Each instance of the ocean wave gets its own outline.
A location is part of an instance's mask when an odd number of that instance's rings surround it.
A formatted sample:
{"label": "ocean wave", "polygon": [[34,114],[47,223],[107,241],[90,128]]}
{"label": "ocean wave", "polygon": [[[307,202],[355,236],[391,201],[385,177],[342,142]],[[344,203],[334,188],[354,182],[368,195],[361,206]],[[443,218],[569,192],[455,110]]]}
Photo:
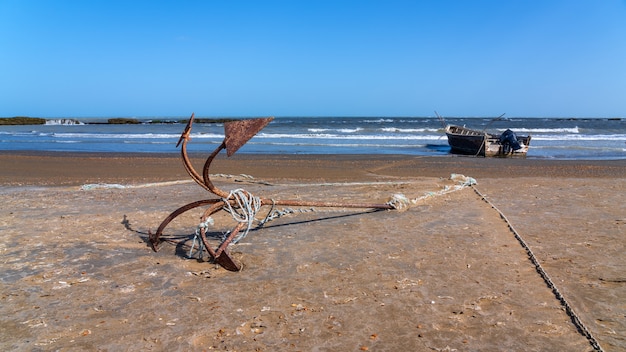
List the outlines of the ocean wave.
{"label": "ocean wave", "polygon": [[326,139],[349,140],[435,140],[445,138],[445,135],[342,135],[326,133],[293,134],[269,133],[261,133],[254,137],[256,138],[271,139],[277,138],[294,139]]}
{"label": "ocean wave", "polygon": [[[342,139],[365,140],[434,140],[446,138],[444,134],[433,128],[421,128],[415,129],[390,127],[379,129],[380,133],[374,134],[359,134],[363,129],[332,129],[316,128],[308,129],[309,133],[281,133],[261,132],[254,137],[269,139],[275,138],[294,139]],[[127,140],[131,139],[140,140],[178,140],[181,134],[175,133],[97,133],[43,132],[34,131],[24,132],[12,132],[0,131],[0,135],[21,138],[33,138],[81,140]],[[552,133],[542,134],[531,134],[533,140],[572,141],[621,141],[626,140],[626,134],[606,134],[554,133],[555,129],[551,129]],[[218,133],[192,133],[190,138],[199,140],[208,139],[219,140],[224,138],[224,134]],[[516,133],[524,132],[524,129],[515,129]]]}
{"label": "ocean wave", "polygon": [[0,131],[0,135],[19,136],[36,136],[41,135],[40,132],[36,131],[32,130],[34,131]]}
{"label": "ocean wave", "polygon": [[[572,128],[510,128],[516,133],[531,133],[529,134],[536,133],[580,133],[578,126]],[[504,132],[507,128],[498,129],[498,130]]]}
{"label": "ocean wave", "polygon": [[391,127],[387,127],[385,128],[380,128],[381,131],[386,132],[410,133],[434,132],[438,132],[439,130],[440,129],[432,128],[401,128]]}
{"label": "ocean wave", "polygon": [[341,133],[354,133],[359,132],[364,130],[363,128],[359,127],[351,129],[345,128],[339,129],[319,128],[308,128],[307,131],[314,133],[333,131],[335,131]]}
{"label": "ocean wave", "polygon": [[152,145],[169,145],[174,144],[170,141],[142,141],[144,140],[138,141],[129,140],[125,140],[121,142],[125,144],[136,144],[141,145],[145,144]]}
{"label": "ocean wave", "polygon": [[564,141],[617,141],[626,140],[626,134],[597,135],[591,135],[569,134],[564,135],[533,135],[531,140],[551,140],[555,141],[559,140]]}
{"label": "ocean wave", "polygon": [[360,122],[367,123],[390,123],[395,121],[393,119],[389,119],[381,118],[379,119],[371,119],[373,120],[368,119],[360,121]]}
{"label": "ocean wave", "polygon": [[426,144],[389,144],[367,143],[318,143],[308,142],[310,143],[302,142],[297,143],[283,142],[271,142],[269,143],[264,143],[265,145],[282,146],[290,146],[313,147],[336,148],[359,148],[363,147],[368,148],[413,148],[426,147]]}
{"label": "ocean wave", "polygon": [[533,145],[531,144],[530,149],[538,149],[561,150],[581,150],[599,152],[617,152],[624,151],[624,148],[618,147],[599,146],[587,145],[578,145],[574,144],[568,145]]}
{"label": "ocean wave", "polygon": [[[48,135],[58,138],[70,138],[93,139],[175,139],[180,138],[180,134],[158,133],[131,133],[127,134],[111,133],[52,133]],[[201,139],[212,138],[224,138],[224,134],[202,133],[192,133],[190,138],[197,138]]]}

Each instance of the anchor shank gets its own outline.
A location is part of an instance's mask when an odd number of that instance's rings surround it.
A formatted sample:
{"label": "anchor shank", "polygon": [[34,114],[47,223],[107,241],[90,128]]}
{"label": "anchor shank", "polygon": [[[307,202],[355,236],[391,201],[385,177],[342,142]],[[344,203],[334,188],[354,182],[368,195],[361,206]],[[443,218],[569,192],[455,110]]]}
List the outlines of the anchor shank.
{"label": "anchor shank", "polygon": [[178,146],[182,144],[181,149],[181,156],[185,169],[194,181],[202,187],[209,190],[207,186],[203,182],[202,178],[200,176],[194,168],[188,156],[187,151],[187,144],[190,139],[190,134],[195,114],[192,114],[176,146]]}
{"label": "anchor shank", "polygon": [[333,207],[356,208],[364,208],[387,209],[394,209],[393,205],[385,204],[357,203],[326,202],[318,201],[285,200],[284,200],[261,199],[262,205],[268,205],[275,204],[273,205],[294,206],[301,206],[324,207]]}
{"label": "anchor shank", "polygon": [[215,158],[219,153],[219,152],[227,147],[224,140],[220,145],[207,159],[204,165],[203,172],[203,178],[204,184],[208,189],[211,192],[223,198],[227,198],[229,195],[229,193],[220,189],[213,185],[210,179],[209,168],[210,170],[210,165]]}

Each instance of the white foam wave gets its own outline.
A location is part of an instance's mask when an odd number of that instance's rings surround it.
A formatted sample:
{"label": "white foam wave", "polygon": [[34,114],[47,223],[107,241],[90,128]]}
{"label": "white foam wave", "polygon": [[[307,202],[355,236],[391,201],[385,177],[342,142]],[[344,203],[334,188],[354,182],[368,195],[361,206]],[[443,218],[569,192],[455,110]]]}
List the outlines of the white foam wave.
{"label": "white foam wave", "polygon": [[387,123],[394,122],[394,120],[392,119],[388,119],[380,118],[382,119],[364,120],[360,122],[367,123]]}
{"label": "white foam wave", "polygon": [[446,137],[443,135],[372,135],[340,135],[328,133],[291,134],[275,133],[261,133],[254,137],[256,138],[271,139],[277,138],[304,139],[327,139],[350,140],[436,140]]}
{"label": "white foam wave", "polygon": [[[58,138],[70,138],[93,139],[175,139],[180,138],[180,134],[139,133],[119,134],[104,133],[100,134],[96,133],[52,133],[51,135]],[[224,138],[224,134],[202,133],[192,133],[190,137],[195,138],[204,139],[211,138]]]}
{"label": "white foam wave", "polygon": [[432,132],[436,132],[439,130],[435,128],[404,128],[388,127],[386,128],[381,128],[380,130],[384,132],[408,133],[415,133]]}
{"label": "white foam wave", "polygon": [[310,142],[312,143],[301,142],[297,143],[281,142],[273,142],[271,143],[267,143],[267,145],[278,146],[289,146],[312,147],[320,147],[343,148],[358,148],[362,147],[369,148],[410,148],[425,147],[425,144],[389,144],[367,143],[318,143]]}
{"label": "white foam wave", "polygon": [[340,129],[318,128],[310,128],[306,130],[313,133],[316,133],[334,131],[341,133],[354,133],[358,132],[363,131],[363,128],[358,127],[356,128],[350,129],[346,128]]}
{"label": "white foam wave", "polygon": [[363,128],[358,127],[360,128],[348,129],[338,129],[338,132],[345,133],[355,133],[363,130]]}
{"label": "white foam wave", "polygon": [[[537,133],[580,133],[579,129],[578,127],[574,127],[572,128],[510,128],[516,133],[530,133],[528,134]],[[498,129],[503,132],[507,129]]]}
{"label": "white foam wave", "polygon": [[145,144],[154,145],[170,145],[174,143],[171,141],[139,141],[125,140],[121,142],[125,144],[136,144],[141,145]]}
{"label": "white foam wave", "polygon": [[587,135],[569,134],[564,135],[533,135],[531,140],[549,140],[556,141],[554,140],[573,141],[619,141],[626,140],[626,134],[597,135]]}
{"label": "white foam wave", "polygon": [[36,131],[25,132],[17,131],[19,132],[7,131],[0,131],[0,135],[20,136],[37,136],[42,135],[40,132]]}

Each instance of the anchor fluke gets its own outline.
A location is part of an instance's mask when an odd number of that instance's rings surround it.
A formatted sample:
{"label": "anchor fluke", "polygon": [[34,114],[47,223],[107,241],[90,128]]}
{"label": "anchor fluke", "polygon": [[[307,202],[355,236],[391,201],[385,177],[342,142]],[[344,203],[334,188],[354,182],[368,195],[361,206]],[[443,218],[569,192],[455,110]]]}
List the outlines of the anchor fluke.
{"label": "anchor fluke", "polygon": [[235,262],[229,255],[226,251],[223,251],[220,255],[214,258],[214,263],[218,264],[228,271],[231,271],[236,272],[241,270],[241,266],[236,263]]}
{"label": "anchor fluke", "polygon": [[250,119],[238,121],[232,121],[224,123],[225,137],[224,141],[226,148],[227,156],[230,157],[243,145],[274,119],[272,116],[268,118],[264,118]]}

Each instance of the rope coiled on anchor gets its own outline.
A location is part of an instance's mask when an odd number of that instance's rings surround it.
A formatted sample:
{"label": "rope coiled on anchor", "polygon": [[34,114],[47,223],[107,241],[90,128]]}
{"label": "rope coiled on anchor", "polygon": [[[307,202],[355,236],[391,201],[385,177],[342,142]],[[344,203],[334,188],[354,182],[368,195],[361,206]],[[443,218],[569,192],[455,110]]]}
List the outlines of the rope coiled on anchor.
{"label": "rope coiled on anchor", "polygon": [[[231,214],[231,215],[236,222],[246,223],[247,226],[245,230],[240,232],[233,240],[232,243],[236,243],[246,237],[246,236],[252,227],[256,215],[259,211],[262,204],[260,198],[253,195],[243,189],[236,189],[231,191],[230,192],[227,198],[222,198],[224,205],[224,210]],[[232,199],[234,204],[230,204]]]}

